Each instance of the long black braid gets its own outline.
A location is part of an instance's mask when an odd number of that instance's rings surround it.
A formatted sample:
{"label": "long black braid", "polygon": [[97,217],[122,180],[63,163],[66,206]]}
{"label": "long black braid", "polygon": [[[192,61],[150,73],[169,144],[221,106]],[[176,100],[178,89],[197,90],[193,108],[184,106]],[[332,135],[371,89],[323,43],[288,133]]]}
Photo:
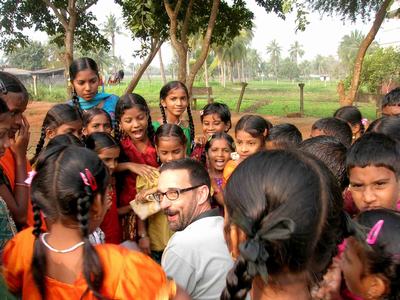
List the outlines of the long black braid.
{"label": "long black braid", "polygon": [[122,134],[120,128],[120,123],[119,119],[115,119],[114,132],[114,136],[115,140],[119,143],[122,137]]}
{"label": "long black braid", "polygon": [[226,286],[222,292],[220,300],[229,300],[233,299],[238,300],[245,299],[247,294],[250,290],[252,285],[253,277],[248,272],[248,263],[240,254],[235,263],[233,268],[228,272],[226,279]]}
{"label": "long black braid", "polygon": [[151,117],[150,112],[149,110],[148,113],[148,119],[147,134],[152,146],[154,146],[155,142],[155,131],[153,126]]}
{"label": "long black braid", "polygon": [[46,274],[47,264],[46,252],[40,239],[40,236],[42,232],[41,228],[42,226],[41,212],[40,208],[32,198],[32,205],[34,222],[34,226],[33,233],[35,237],[33,254],[32,263],[32,268],[33,278],[36,285],[37,286],[42,297],[44,300],[46,297],[46,288],[44,279]]}
{"label": "long black braid", "polygon": [[89,240],[89,213],[92,201],[94,196],[92,190],[90,186],[85,186],[84,189],[86,193],[83,197],[78,198],[77,202],[78,208],[78,216],[77,216],[84,243],[83,250],[83,273],[85,278],[88,285],[88,288],[82,296],[82,299],[91,290],[95,296],[101,299],[105,297],[101,295],[100,290],[102,286],[104,275],[103,271],[101,267],[101,262],[99,257],[96,251],[92,245]]}
{"label": "long black braid", "polygon": [[163,121],[163,124],[166,124],[167,122],[167,120],[165,110],[160,101],[159,105]]}
{"label": "long black braid", "polygon": [[190,105],[190,104],[188,101],[187,112],[189,120],[190,135],[191,143],[191,148],[190,150],[192,151],[194,147],[195,135],[195,129],[192,115]]}
{"label": "long black braid", "polygon": [[46,135],[46,129],[43,124],[41,129],[41,133],[40,138],[36,147],[36,149],[34,157],[30,160],[30,164],[33,165],[36,161],[39,155],[42,150],[45,143]]}

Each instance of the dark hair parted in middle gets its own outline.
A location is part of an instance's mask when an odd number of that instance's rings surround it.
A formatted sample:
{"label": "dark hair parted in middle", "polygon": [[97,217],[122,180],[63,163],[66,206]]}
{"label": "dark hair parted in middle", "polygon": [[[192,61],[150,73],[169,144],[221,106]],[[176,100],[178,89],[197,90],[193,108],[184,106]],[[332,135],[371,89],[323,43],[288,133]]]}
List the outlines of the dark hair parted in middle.
{"label": "dark hair parted in middle", "polygon": [[167,123],[166,124],[162,124],[157,130],[155,134],[155,146],[159,145],[159,142],[161,138],[166,137],[174,137],[178,139],[181,145],[185,146],[187,141],[186,142],[186,137],[181,127],[175,124],[171,124]]}
{"label": "dark hair parted in middle", "polygon": [[239,245],[240,253],[232,270],[227,275],[227,286],[222,294],[221,299],[245,299],[246,293],[250,290],[254,276],[260,276],[267,285],[269,275],[282,275],[286,272],[293,273],[304,272],[309,276],[310,284],[314,281],[321,278],[326,271],[337,251],[337,246],[349,232],[347,224],[352,221],[343,211],[343,201],[341,192],[336,180],[328,169],[319,161],[307,153],[277,150],[256,153],[239,164],[228,181],[224,198],[230,222],[239,227],[247,236],[247,240]]}
{"label": "dark hair parted in middle", "polygon": [[163,164],[160,169],[160,173],[169,170],[187,170],[189,174],[190,183],[194,186],[199,185],[206,185],[210,190],[211,183],[209,175],[206,169],[202,165],[201,163],[195,160],[188,158],[171,161]]}
{"label": "dark hair parted in middle", "polygon": [[45,117],[42,125],[40,138],[37,145],[35,154],[31,161],[31,165],[35,162],[39,155],[45,143],[47,131],[51,129],[55,129],[60,126],[64,124],[70,123],[76,121],[82,121],[82,116],[79,110],[75,107],[68,104],[56,104],[48,111]]}
{"label": "dark hair parted in middle", "polygon": [[193,147],[195,135],[195,131],[193,119],[191,110],[190,105],[190,101],[189,92],[185,84],[179,81],[170,81],[160,89],[160,101],[159,105],[162,116],[163,122],[165,124],[167,123],[167,119],[164,107],[162,106],[161,101],[162,100],[166,99],[166,98],[171,90],[178,89],[183,89],[186,94],[187,99],[188,103],[187,108],[188,119],[190,132],[190,137],[192,144],[191,148],[192,147]]}
{"label": "dark hair parted in middle", "polygon": [[121,119],[126,109],[127,110],[136,107],[141,111],[147,114],[147,122],[148,120],[147,129],[147,136],[151,144],[154,144],[154,136],[155,134],[150,113],[150,110],[145,99],[139,94],[131,93],[133,94],[126,94],[121,97],[118,101],[116,105],[115,112],[115,120],[116,120],[114,128],[115,138],[118,142],[121,137],[120,125]]}
{"label": "dark hair parted in middle", "polygon": [[111,148],[119,148],[119,144],[116,141],[110,134],[103,132],[96,132],[91,134],[85,138],[85,144],[87,148],[93,150],[97,153],[99,153],[102,149]]}
{"label": "dark hair parted in middle", "polygon": [[366,133],[354,143],[348,151],[346,161],[347,174],[352,168],[357,167],[363,168],[367,166],[371,166],[384,167],[394,172],[397,179],[400,174],[400,149],[396,141],[383,134],[377,133]]}
{"label": "dark hair parted in middle", "polygon": [[239,131],[243,130],[244,131],[248,133],[254,138],[260,138],[264,141],[270,130],[273,126],[272,123],[271,123],[262,117],[257,115],[243,115],[239,120],[235,127],[235,134]]}

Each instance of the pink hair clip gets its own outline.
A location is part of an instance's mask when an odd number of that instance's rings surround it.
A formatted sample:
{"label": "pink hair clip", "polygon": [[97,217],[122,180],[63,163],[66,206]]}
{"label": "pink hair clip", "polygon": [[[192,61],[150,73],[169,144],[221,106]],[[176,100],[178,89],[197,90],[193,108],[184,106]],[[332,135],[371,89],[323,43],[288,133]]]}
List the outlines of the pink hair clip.
{"label": "pink hair clip", "polygon": [[361,123],[365,126],[367,126],[368,122],[368,119],[364,118],[362,118]]}
{"label": "pink hair clip", "polygon": [[35,170],[31,170],[33,171],[28,172],[28,176],[26,180],[23,182],[29,185],[31,185],[32,181],[34,177],[37,173]]}
{"label": "pink hair clip", "polygon": [[368,234],[366,241],[369,245],[374,245],[376,242],[381,229],[384,223],[384,220],[379,220],[371,229],[369,233]]}
{"label": "pink hair clip", "polygon": [[86,173],[80,172],[80,175],[83,181],[86,186],[90,186],[93,192],[97,190],[97,184],[95,179],[89,169],[86,168],[84,171]]}

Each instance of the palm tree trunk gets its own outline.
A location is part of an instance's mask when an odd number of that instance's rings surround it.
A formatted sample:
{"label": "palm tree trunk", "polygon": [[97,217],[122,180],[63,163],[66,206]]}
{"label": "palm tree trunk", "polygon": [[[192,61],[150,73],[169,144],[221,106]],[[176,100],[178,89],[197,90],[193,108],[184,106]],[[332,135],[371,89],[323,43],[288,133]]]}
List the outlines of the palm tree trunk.
{"label": "palm tree trunk", "polygon": [[165,72],[164,66],[162,58],[161,47],[160,48],[158,52],[160,64],[160,70],[163,83],[164,86],[167,82]]}

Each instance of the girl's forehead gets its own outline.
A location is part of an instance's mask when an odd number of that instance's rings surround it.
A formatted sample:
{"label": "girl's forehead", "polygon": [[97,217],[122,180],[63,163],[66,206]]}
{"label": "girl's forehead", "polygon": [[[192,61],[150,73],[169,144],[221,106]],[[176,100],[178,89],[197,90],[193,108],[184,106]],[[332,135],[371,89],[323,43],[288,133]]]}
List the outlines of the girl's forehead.
{"label": "girl's forehead", "polygon": [[145,114],[147,113],[144,109],[139,106],[135,105],[135,106],[128,108],[126,108],[123,112],[122,116],[129,115],[135,115],[145,113]]}
{"label": "girl's forehead", "polygon": [[215,121],[221,121],[221,116],[217,113],[211,113],[203,116],[203,121],[207,120],[208,121],[212,120]]}
{"label": "girl's forehead", "polygon": [[171,89],[168,93],[167,95],[169,96],[175,94],[182,94],[186,95],[186,91],[181,87],[178,87]]}

